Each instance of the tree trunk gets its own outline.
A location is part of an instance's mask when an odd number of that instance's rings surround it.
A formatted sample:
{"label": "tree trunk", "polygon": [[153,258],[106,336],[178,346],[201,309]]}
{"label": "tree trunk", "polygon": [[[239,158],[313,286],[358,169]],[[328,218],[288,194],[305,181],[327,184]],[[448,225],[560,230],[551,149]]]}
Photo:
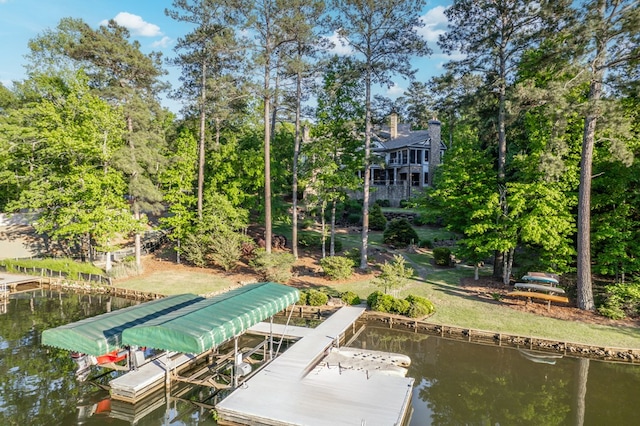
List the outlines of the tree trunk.
{"label": "tree trunk", "polygon": [[292,171],[292,211],[292,254],[296,260],[298,257],[298,231],[298,211],[297,213],[298,199],[297,195],[298,189],[298,166],[299,154],[301,143],[300,119],[301,113],[301,100],[302,96],[301,91],[301,81],[302,77],[299,70],[296,77],[296,100],[295,123],[294,148]]}
{"label": "tree trunk", "polygon": [[204,171],[205,159],[205,112],[206,90],[206,63],[203,62],[202,67],[201,95],[200,116],[199,154],[198,169],[197,205],[198,220],[202,221],[203,201]]}
{"label": "tree trunk", "polygon": [[[595,310],[592,285],[590,242],[590,218],[593,152],[595,141],[596,124],[600,113],[599,104],[602,92],[602,83],[604,76],[604,67],[607,45],[604,36],[596,39],[596,54],[591,66],[591,74],[590,89],[588,98],[589,106],[585,117],[581,159],[580,181],[579,185],[578,204],[577,243],[577,307],[584,310]],[[603,17],[606,9],[606,1],[600,1],[599,6]]]}
{"label": "tree trunk", "polygon": [[335,256],[335,236],[336,214],[336,204],[337,204],[335,200],[332,201],[331,212],[330,237],[330,256]]}
{"label": "tree trunk", "polygon": [[[270,141],[271,135],[270,130],[270,96],[269,92],[270,66],[270,62],[268,58],[267,59],[264,70],[264,124],[265,128],[264,141],[264,152],[265,182],[264,186],[265,204],[265,249],[267,253],[271,253],[272,249],[272,225],[271,202],[271,186],[270,153]],[[267,56],[271,53],[267,52]]]}
{"label": "tree trunk", "polygon": [[326,202],[322,202],[321,206],[321,237],[322,245],[321,243],[322,251],[322,258],[324,259],[326,256],[326,222],[325,218]]}
{"label": "tree trunk", "polygon": [[371,171],[369,166],[370,160],[371,128],[371,84],[372,79],[371,72],[371,64],[367,64],[365,83],[365,135],[364,158],[364,173],[363,196],[361,247],[361,258],[360,269],[366,270],[368,266],[367,252],[368,248],[369,202],[370,190],[370,175]]}

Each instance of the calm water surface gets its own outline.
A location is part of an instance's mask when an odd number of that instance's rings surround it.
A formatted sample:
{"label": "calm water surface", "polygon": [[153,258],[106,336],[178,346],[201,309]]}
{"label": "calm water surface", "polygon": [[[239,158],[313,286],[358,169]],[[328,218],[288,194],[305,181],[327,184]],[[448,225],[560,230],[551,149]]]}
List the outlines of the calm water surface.
{"label": "calm water surface", "polygon": [[[412,403],[414,411],[410,426],[429,425],[616,425],[637,424],[640,413],[640,365],[607,363],[582,359],[540,357],[514,349],[470,344],[381,327],[372,323],[353,346],[408,354],[413,361],[408,374],[416,379]],[[108,393],[88,384],[77,384],[74,375],[74,364],[65,351],[39,346],[42,330],[131,305],[135,302],[105,296],[69,294],[47,291],[14,295],[1,310],[0,319],[0,425],[216,425],[209,412],[185,401],[172,400],[167,404],[163,394],[135,406],[108,400]],[[204,390],[184,393],[183,399],[202,399]]]}

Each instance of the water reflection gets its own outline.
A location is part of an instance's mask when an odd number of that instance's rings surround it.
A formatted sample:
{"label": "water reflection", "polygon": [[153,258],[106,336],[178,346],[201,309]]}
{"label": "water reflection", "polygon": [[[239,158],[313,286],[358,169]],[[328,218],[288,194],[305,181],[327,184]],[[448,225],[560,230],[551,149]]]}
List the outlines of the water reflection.
{"label": "water reflection", "polygon": [[[635,424],[640,413],[637,394],[640,387],[640,366],[544,355],[508,348],[465,343],[381,327],[380,323],[372,323],[352,346],[406,354],[412,358],[408,375],[416,379],[412,403],[414,412],[410,426],[427,425],[570,425]],[[0,315],[0,425],[71,425],[75,424],[100,425],[215,425],[211,412],[188,401],[201,401],[207,398],[206,389],[172,389],[170,397],[161,392],[135,406],[110,400],[107,393],[88,383],[77,383],[74,377],[74,364],[67,351],[40,346],[40,337],[43,330],[127,306],[135,302],[106,296],[37,291],[12,296],[6,306],[6,313]]]}
{"label": "water reflection", "polygon": [[372,324],[355,345],[362,347],[404,353],[413,359],[408,375],[416,379],[413,401],[414,412],[411,425],[575,425],[629,424],[636,423],[639,412],[637,391],[640,387],[640,365],[616,364],[543,354],[509,348],[482,345],[417,335],[411,332],[387,329]]}
{"label": "water reflection", "polygon": [[[138,303],[102,295],[90,295],[38,290],[34,292],[12,295],[6,306],[6,313],[0,315],[0,425],[68,425],[79,424],[102,425],[126,425],[130,424],[147,425],[215,425],[210,412],[187,402],[169,399],[163,394],[159,400],[150,401],[140,405],[122,407],[108,399],[108,392],[99,390],[92,384],[76,382],[74,373],[75,365],[67,351],[41,346],[40,339],[43,330]],[[108,376],[102,380],[108,381]]]}

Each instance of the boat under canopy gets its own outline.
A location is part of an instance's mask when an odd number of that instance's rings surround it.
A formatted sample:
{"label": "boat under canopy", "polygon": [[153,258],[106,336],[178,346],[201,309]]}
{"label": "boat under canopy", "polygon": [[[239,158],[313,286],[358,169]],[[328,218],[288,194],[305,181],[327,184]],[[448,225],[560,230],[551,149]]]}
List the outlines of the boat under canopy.
{"label": "boat under canopy", "polygon": [[245,332],[250,327],[272,316],[298,301],[300,296],[298,289],[271,282],[246,285],[214,297],[202,300],[176,311],[124,330],[122,336],[124,344],[142,346],[182,353],[198,354],[214,348]]}
{"label": "boat under canopy", "polygon": [[121,309],[51,329],[42,332],[42,344],[94,356],[98,356],[123,348],[122,334],[124,330],[150,321],[195,304],[205,299],[203,297],[192,294],[180,294]]}

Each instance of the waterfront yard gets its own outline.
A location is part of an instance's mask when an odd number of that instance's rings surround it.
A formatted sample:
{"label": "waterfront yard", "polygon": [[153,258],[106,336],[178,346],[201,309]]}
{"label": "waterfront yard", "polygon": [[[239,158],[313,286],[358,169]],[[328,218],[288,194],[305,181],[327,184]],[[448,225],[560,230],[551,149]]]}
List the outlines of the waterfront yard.
{"label": "waterfront yard", "polygon": [[[490,269],[482,270],[482,280],[473,281],[473,268],[459,264],[454,268],[441,269],[433,267],[430,251],[422,250],[412,253],[402,252],[416,271],[416,276],[398,295],[412,294],[427,297],[435,303],[436,311],[427,321],[440,324],[571,342],[621,348],[640,349],[640,324],[636,321],[614,321],[592,313],[582,311],[574,307],[553,305],[548,311],[545,303],[531,303],[502,296],[508,291],[489,278]],[[116,286],[133,290],[152,292],[169,295],[188,292],[205,295],[216,294],[243,283],[258,281],[258,277],[243,263],[233,273],[225,273],[212,269],[195,268],[177,264],[170,260],[170,251],[165,251],[144,258],[144,275],[116,281]],[[391,257],[393,253],[375,244],[375,235],[371,259],[374,265],[369,273],[356,272],[349,280],[333,281],[325,279],[318,264],[318,256],[304,251],[295,266],[296,275],[289,284],[302,289],[316,288],[337,294],[349,290],[353,291],[363,298],[379,288],[371,281],[375,275],[375,265]]]}

